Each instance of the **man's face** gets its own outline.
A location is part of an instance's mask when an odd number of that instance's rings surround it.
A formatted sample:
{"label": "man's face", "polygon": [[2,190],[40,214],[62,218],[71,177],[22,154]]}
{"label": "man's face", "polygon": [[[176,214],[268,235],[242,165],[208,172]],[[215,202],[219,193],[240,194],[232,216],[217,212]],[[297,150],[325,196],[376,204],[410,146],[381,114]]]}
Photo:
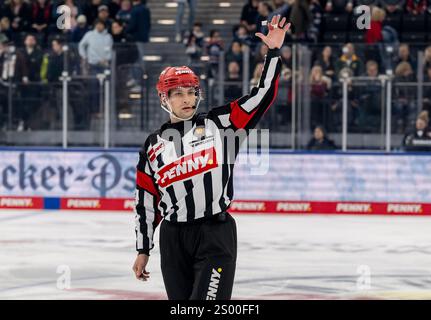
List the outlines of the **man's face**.
{"label": "man's face", "polygon": [[59,53],[61,52],[62,48],[60,44],[56,41],[52,41],[52,48],[54,52]]}
{"label": "man's face", "polygon": [[97,23],[95,27],[96,29],[99,33],[104,31],[105,27],[103,24],[104,23]]}
{"label": "man's face", "polygon": [[121,2],[121,9],[125,11],[128,11],[131,7],[131,2],[129,0],[125,0]]}
{"label": "man's face", "polygon": [[98,18],[105,21],[108,18],[109,14],[107,10],[101,10],[98,14]]}
{"label": "man's face", "polygon": [[196,96],[196,92],[195,88],[191,87],[181,87],[170,90],[168,99],[173,112],[177,117],[181,118],[186,119],[190,117],[194,114],[195,110],[193,107],[196,106],[197,97]]}
{"label": "man's face", "polygon": [[322,140],[324,136],[322,130],[319,128],[315,128],[314,133],[314,138],[317,140]]}
{"label": "man's face", "polygon": [[123,29],[121,25],[117,23],[113,23],[112,26],[112,33],[115,35],[121,34]]}
{"label": "man's face", "polygon": [[399,56],[403,59],[407,59],[409,55],[409,48],[406,46],[401,46],[399,49]]}
{"label": "man's face", "polygon": [[377,77],[378,73],[378,69],[376,65],[369,65],[367,69],[367,73],[369,77]]}
{"label": "man's face", "polygon": [[34,37],[32,36],[28,36],[25,40],[25,46],[30,47],[34,47],[36,45],[36,41]]}

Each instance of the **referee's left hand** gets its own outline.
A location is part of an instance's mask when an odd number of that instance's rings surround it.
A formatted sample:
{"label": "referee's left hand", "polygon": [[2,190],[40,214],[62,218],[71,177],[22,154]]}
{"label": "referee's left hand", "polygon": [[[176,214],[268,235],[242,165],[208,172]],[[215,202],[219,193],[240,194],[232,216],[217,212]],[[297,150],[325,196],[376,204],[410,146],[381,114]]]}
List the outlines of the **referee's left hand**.
{"label": "referee's left hand", "polygon": [[254,34],[261,39],[270,49],[279,48],[283,45],[286,32],[289,30],[291,24],[289,23],[285,24],[286,20],[285,16],[280,22],[281,15],[274,15],[270,23],[268,23],[268,28],[269,32],[266,36],[261,33]]}
{"label": "referee's left hand", "polygon": [[139,254],[136,259],[132,269],[133,269],[136,279],[144,281],[147,281],[150,276],[149,275],[150,273],[145,270],[145,268],[148,262],[149,258],[150,257],[144,254]]}

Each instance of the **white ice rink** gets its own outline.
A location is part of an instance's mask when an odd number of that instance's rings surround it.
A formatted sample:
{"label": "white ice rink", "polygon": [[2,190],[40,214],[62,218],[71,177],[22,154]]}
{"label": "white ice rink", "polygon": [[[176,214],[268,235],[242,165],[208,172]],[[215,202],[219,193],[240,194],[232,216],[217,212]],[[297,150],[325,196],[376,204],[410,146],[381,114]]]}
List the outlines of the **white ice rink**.
{"label": "white ice rink", "polygon": [[[237,269],[233,294],[233,299],[392,299],[397,298],[420,299],[431,299],[431,217],[373,216],[317,216],[235,215],[238,229],[238,254]],[[150,282],[140,282],[135,279],[131,269],[135,257],[134,244],[134,217],[132,213],[105,212],[25,211],[4,211],[0,212],[0,299],[166,299],[159,263],[158,244],[158,231],[155,236],[156,244],[151,256],[148,269],[151,273]],[[66,286],[70,275],[70,289]]]}

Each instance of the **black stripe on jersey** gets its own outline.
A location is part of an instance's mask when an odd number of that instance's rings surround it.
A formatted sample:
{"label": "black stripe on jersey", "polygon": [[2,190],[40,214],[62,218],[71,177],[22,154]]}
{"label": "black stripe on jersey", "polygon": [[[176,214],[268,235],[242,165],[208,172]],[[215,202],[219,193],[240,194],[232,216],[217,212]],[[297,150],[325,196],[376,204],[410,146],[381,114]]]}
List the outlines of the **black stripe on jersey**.
{"label": "black stripe on jersey", "polygon": [[186,192],[185,201],[187,209],[187,222],[192,222],[195,218],[195,206],[193,194],[193,187],[194,187],[193,183],[191,179],[190,179],[183,182]]}
{"label": "black stripe on jersey", "polygon": [[171,203],[173,204],[173,208],[174,212],[170,215],[170,217],[169,221],[176,222],[177,222],[178,218],[178,212],[179,208],[176,203],[177,203],[177,199],[175,194],[174,189],[172,185],[171,185],[167,187],[166,190],[171,199]]}
{"label": "black stripe on jersey", "polygon": [[212,216],[213,214],[212,201],[213,203],[213,196],[212,177],[212,173],[208,172],[204,174],[204,180],[205,200],[205,210],[204,215],[205,217]]}
{"label": "black stripe on jersey", "polygon": [[225,141],[222,141],[223,151],[223,162],[221,166],[222,166],[222,186],[224,186],[222,192],[222,194],[219,200],[219,205],[222,211],[225,211],[227,207],[226,204],[224,196],[224,189],[226,186],[228,181],[229,175],[229,168],[228,161],[229,157],[228,152],[228,147],[226,141],[227,137],[223,137]]}
{"label": "black stripe on jersey", "polygon": [[[140,213],[139,216],[139,230],[141,234],[142,232],[143,238],[143,247],[140,249],[145,248],[149,248],[148,229],[147,224],[145,220],[146,216],[146,210],[144,204],[144,195],[145,191],[143,189],[139,189],[137,190],[138,194],[138,202],[136,206],[136,210]],[[138,251],[138,243],[136,243],[136,248]]]}

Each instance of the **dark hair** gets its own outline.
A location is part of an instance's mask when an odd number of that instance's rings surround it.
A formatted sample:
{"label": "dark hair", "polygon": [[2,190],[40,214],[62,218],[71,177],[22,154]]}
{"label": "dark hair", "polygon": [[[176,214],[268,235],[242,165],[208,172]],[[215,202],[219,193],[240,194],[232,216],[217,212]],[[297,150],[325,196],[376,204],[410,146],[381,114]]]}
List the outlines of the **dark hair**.
{"label": "dark hair", "polygon": [[94,28],[97,24],[101,23],[99,24],[103,24],[103,25],[106,29],[106,25],[105,22],[99,19],[95,19],[94,23],[93,24]]}
{"label": "dark hair", "polygon": [[213,30],[210,30],[210,38],[212,38],[216,33],[220,33],[219,30],[215,29],[211,29]]}
{"label": "dark hair", "polygon": [[324,129],[323,125],[316,125],[313,130],[314,133],[314,130],[319,129],[322,131],[324,137],[325,137],[326,139],[327,135],[325,128]]}
{"label": "dark hair", "polygon": [[51,42],[52,44],[52,42],[56,42],[61,46],[62,46],[64,42],[63,39],[59,38],[60,37],[56,37],[52,39]]}
{"label": "dark hair", "polygon": [[202,28],[203,24],[202,26],[202,23],[198,22],[195,22],[193,26],[197,26]]}

